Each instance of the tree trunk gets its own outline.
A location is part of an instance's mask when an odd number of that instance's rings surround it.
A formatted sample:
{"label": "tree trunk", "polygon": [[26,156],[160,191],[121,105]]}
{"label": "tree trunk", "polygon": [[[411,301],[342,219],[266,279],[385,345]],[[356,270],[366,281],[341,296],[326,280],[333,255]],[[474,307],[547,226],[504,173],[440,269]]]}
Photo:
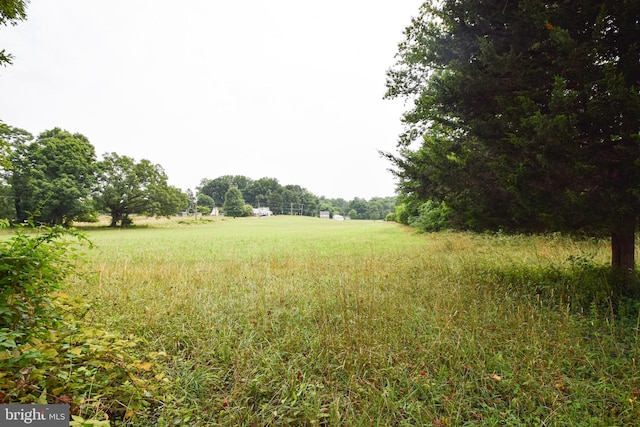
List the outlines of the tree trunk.
{"label": "tree trunk", "polygon": [[638,294],[640,290],[638,278],[635,273],[635,239],[636,219],[633,217],[626,218],[614,226],[612,230],[611,245],[611,265],[613,273],[620,276],[622,283],[621,290],[625,293],[629,293]]}
{"label": "tree trunk", "polygon": [[117,227],[118,221],[120,221],[121,217],[121,214],[117,212],[113,211],[111,213],[111,220],[110,227]]}

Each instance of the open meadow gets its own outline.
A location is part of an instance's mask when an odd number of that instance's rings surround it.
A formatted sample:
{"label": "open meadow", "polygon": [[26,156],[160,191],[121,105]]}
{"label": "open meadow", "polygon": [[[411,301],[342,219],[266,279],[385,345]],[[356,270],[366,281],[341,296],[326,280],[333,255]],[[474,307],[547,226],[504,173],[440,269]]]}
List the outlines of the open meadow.
{"label": "open meadow", "polygon": [[640,392],[638,312],[634,302],[610,303],[607,298],[607,276],[601,267],[609,262],[608,241],[571,239],[561,236],[514,236],[447,232],[421,235],[397,224],[378,221],[336,221],[284,216],[267,218],[149,221],[127,229],[86,228],[95,245],[64,292],[91,302],[92,309],[84,319],[127,336],[131,334],[144,339],[143,352],[163,355],[161,374],[172,397],[154,409],[157,425],[205,426],[210,425],[447,425],[632,425],[640,420]]}

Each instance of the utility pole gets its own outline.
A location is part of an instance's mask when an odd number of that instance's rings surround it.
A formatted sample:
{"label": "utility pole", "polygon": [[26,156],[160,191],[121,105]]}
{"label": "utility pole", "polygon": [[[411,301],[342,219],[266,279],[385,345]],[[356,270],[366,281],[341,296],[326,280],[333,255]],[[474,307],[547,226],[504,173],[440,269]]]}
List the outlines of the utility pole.
{"label": "utility pole", "polygon": [[194,218],[196,222],[198,219],[198,207],[197,202],[198,204],[197,192],[194,192]]}

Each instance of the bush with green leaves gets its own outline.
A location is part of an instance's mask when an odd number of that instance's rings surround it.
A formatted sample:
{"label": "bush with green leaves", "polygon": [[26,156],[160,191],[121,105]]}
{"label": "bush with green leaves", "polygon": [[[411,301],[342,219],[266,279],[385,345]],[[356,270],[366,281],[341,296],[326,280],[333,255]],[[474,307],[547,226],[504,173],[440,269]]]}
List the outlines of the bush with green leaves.
{"label": "bush with green leaves", "polygon": [[[91,242],[79,231],[58,227],[36,227],[32,224],[19,225],[11,237],[0,239],[0,403],[61,403],[70,405],[74,425],[108,425],[109,420],[119,420],[119,425],[141,425],[152,418],[155,410],[163,404],[163,400],[153,396],[163,396],[167,381],[160,369],[164,363],[164,354],[156,353],[145,354],[140,348],[141,339],[132,336],[124,338],[106,331],[98,325],[92,325],[87,316],[92,307],[83,300],[70,300],[60,289],[78,261],[76,240],[91,246]],[[8,228],[9,224],[4,220],[0,225],[0,229]]]}
{"label": "bush with green leaves", "polygon": [[410,213],[408,204],[405,202],[397,204],[394,208],[395,212],[394,213],[394,217],[395,221],[402,224],[407,225],[409,224]]}
{"label": "bush with green leaves", "polygon": [[437,202],[429,200],[419,205],[418,210],[418,215],[413,217],[409,218],[409,225],[419,228],[422,231],[439,231],[447,228],[449,222],[450,208],[443,202]]}
{"label": "bush with green leaves", "polygon": [[[65,229],[59,226],[35,228],[32,223],[18,225],[12,238],[0,242],[0,330],[10,329],[17,337],[23,337],[33,334],[39,329],[55,326],[59,318],[54,308],[51,293],[59,289],[63,279],[73,270],[73,263],[76,258],[74,249],[64,237],[68,236],[89,243],[84,235],[72,229]],[[2,219],[0,230],[10,227],[8,221]]]}

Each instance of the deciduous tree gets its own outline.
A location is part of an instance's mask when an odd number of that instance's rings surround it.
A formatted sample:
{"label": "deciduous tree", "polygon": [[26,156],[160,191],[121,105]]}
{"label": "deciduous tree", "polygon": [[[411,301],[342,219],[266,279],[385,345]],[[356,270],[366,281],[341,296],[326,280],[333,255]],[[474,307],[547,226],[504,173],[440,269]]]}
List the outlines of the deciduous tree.
{"label": "deciduous tree", "polygon": [[14,140],[15,144],[12,148],[10,180],[13,189],[17,219],[21,223],[31,216],[38,221],[51,225],[69,225],[74,219],[91,211],[90,193],[95,183],[96,164],[94,147],[84,135],[77,133],[73,134],[58,128],[41,133],[35,141],[28,143],[28,134]]}
{"label": "deciduous tree", "polygon": [[213,198],[218,203],[223,203],[226,194],[230,187],[237,187],[241,192],[252,182],[249,178],[239,175],[225,175],[214,179],[202,179],[199,186],[197,188],[198,192],[205,194]]}
{"label": "deciduous tree", "polygon": [[96,207],[109,213],[111,217],[110,227],[131,224],[131,214],[141,214],[151,216],[168,216],[177,213],[188,206],[188,196],[179,190],[167,184],[167,177],[161,166],[153,164],[146,159],[136,162],[133,158],[112,153],[107,153],[99,163],[99,175],[97,190],[94,196]]}
{"label": "deciduous tree", "polygon": [[199,193],[197,197],[197,203],[198,207],[203,207],[207,209],[207,213],[211,212],[211,211],[215,206],[215,202],[213,198],[203,193]]}
{"label": "deciduous tree", "polygon": [[16,173],[11,165],[12,151],[17,146],[28,143],[33,140],[33,136],[29,133],[21,129],[10,126],[0,121],[0,218],[15,220],[16,216],[15,205],[15,198],[11,184],[13,175]]}
{"label": "deciduous tree", "polygon": [[247,203],[255,207],[263,207],[268,205],[271,195],[280,191],[282,187],[276,178],[268,178],[264,177],[251,182],[242,192],[244,198]]}
{"label": "deciduous tree", "polygon": [[281,193],[279,192],[272,192],[269,196],[268,201],[268,205],[271,211],[275,214],[282,214],[284,210],[283,203],[283,198]]}

